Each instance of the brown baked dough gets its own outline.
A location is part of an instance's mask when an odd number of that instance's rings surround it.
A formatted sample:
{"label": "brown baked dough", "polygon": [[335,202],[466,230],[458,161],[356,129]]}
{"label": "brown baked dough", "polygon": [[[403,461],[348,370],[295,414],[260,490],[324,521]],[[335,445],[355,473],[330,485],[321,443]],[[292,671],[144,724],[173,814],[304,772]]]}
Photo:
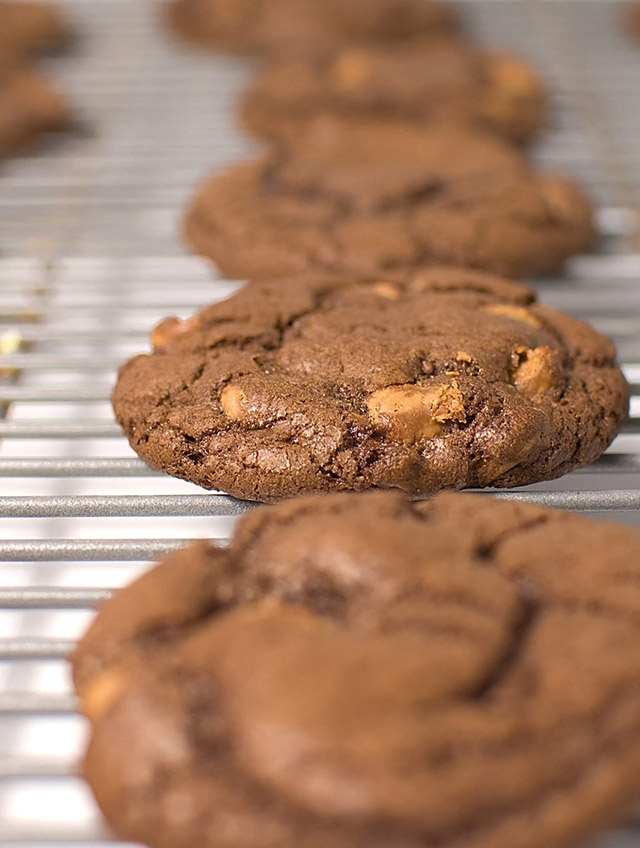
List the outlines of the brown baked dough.
{"label": "brown baked dough", "polygon": [[44,52],[64,45],[71,37],[70,25],[60,8],[49,3],[31,2],[13,2],[13,0],[0,0],[0,59],[8,57],[22,57],[30,54]]}
{"label": "brown baked dough", "polygon": [[31,147],[42,134],[68,129],[72,122],[71,108],[65,97],[60,93],[39,73],[28,68],[0,64],[0,157],[19,153]]}
{"label": "brown baked dough", "polygon": [[269,501],[310,492],[397,487],[419,497],[444,489],[485,486],[510,487],[555,478],[598,457],[618,432],[628,409],[628,389],[610,342],[584,323],[538,303],[529,289],[489,275],[457,269],[437,269],[394,283],[382,277],[368,281],[292,279],[253,284],[183,323],[171,318],[154,331],[155,353],[136,357],[123,366],[112,398],[116,416],[135,451],[150,465],[209,489],[218,489],[243,499]]}
{"label": "brown baked dough", "polygon": [[480,496],[447,494],[418,505],[392,492],[299,500],[251,512],[241,523],[227,551],[203,543],[176,554],[105,604],[74,657],[75,681],[93,731],[84,770],[110,823],[121,837],[158,848],[372,848],[568,848],[615,821],[640,794],[640,536],[635,529]]}
{"label": "brown baked dough", "polygon": [[421,127],[415,124],[371,119],[350,120],[324,116],[304,124],[285,143],[256,161],[237,165],[205,182],[189,209],[185,225],[185,236],[196,252],[213,260],[226,274],[243,279],[312,271],[382,275],[398,272],[412,272],[438,264],[463,265],[517,277],[557,271],[568,257],[590,248],[595,238],[591,205],[579,187],[567,178],[535,172],[526,158],[506,142],[485,133],[446,126]]}
{"label": "brown baked dough", "polygon": [[243,102],[242,115],[246,128],[258,134],[277,139],[299,132],[299,125],[321,113],[336,115],[409,120],[424,123],[444,120],[486,128],[518,143],[527,142],[546,124],[549,110],[547,94],[538,72],[521,59],[504,53],[484,49],[463,39],[424,37],[406,43],[375,45],[280,55],[274,58],[260,74]]}
{"label": "brown baked dough", "polygon": [[456,18],[450,4],[430,0],[307,0],[174,0],[166,5],[167,18],[172,29],[188,41],[204,46],[236,52],[256,52],[260,53],[290,49],[316,48],[320,44],[348,44],[402,41],[420,34],[448,33],[456,28]]}

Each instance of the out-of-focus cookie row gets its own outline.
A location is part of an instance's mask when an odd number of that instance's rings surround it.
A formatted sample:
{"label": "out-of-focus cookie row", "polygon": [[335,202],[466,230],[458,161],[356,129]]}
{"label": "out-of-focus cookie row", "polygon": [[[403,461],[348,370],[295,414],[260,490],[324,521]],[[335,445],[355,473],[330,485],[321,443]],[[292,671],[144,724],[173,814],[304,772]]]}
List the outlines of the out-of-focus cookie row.
{"label": "out-of-focus cookie row", "polygon": [[72,109],[65,96],[32,65],[39,56],[62,48],[72,40],[72,26],[60,9],[47,3],[0,0],[0,157],[19,154],[30,148],[45,134],[67,129],[72,124]]}

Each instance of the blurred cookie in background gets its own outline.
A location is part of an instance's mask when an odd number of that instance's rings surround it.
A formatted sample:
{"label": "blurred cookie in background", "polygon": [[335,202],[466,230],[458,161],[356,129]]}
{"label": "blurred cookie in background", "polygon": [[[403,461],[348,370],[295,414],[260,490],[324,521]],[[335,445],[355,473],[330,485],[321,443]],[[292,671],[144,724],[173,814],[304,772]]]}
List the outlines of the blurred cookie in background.
{"label": "blurred cookie in background", "polygon": [[0,156],[8,156],[21,153],[33,146],[40,137],[48,133],[61,131],[70,128],[72,123],[72,111],[68,101],[48,80],[39,73],[29,68],[5,64],[0,66]]}
{"label": "blurred cookie in background", "polygon": [[223,271],[237,278],[265,277],[287,273],[343,271],[382,276],[416,271],[438,264],[461,265],[519,277],[557,271],[566,259],[591,247],[595,237],[592,206],[578,185],[565,177],[536,172],[527,158],[511,145],[492,134],[444,125],[425,127],[407,123],[369,119],[346,120],[324,116],[305,123],[261,159],[235,166],[205,182],[186,214],[185,236],[195,251],[214,260]]}
{"label": "blurred cookie in background", "polygon": [[420,122],[447,120],[483,127],[518,143],[527,142],[545,126],[549,111],[548,97],[540,75],[527,63],[509,54],[483,48],[462,39],[426,36],[405,42],[288,53],[273,58],[246,95],[242,109],[243,125],[257,134],[277,138],[320,113],[342,116],[399,119]]}
{"label": "blurred cookie in background", "polygon": [[239,52],[269,52],[281,48],[325,44],[385,42],[400,40],[426,33],[444,33],[456,29],[456,17],[450,5],[432,0],[317,0],[174,0],[165,7],[170,26],[180,35],[190,41],[217,49]]}
{"label": "blurred cookie in background", "polygon": [[640,2],[628,4],[622,19],[622,26],[626,34],[630,33],[640,41]]}
{"label": "blurred cookie in background", "polygon": [[6,56],[21,57],[53,50],[66,44],[72,37],[71,25],[61,8],[51,4],[36,2],[12,2],[12,0],[0,0],[0,57]]}

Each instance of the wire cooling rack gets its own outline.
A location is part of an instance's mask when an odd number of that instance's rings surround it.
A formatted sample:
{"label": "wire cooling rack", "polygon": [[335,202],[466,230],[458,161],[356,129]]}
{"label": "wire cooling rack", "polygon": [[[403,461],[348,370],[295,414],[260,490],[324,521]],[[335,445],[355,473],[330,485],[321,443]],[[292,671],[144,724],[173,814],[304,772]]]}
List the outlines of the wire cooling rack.
{"label": "wire cooling rack", "polygon": [[[118,363],[147,347],[149,328],[170,313],[184,318],[204,304],[233,292],[236,283],[213,278],[208,265],[185,254],[177,236],[182,208],[198,178],[252,151],[252,143],[233,130],[233,101],[251,73],[251,62],[189,53],[164,37],[156,3],[145,0],[66,0],[80,35],[74,54],[49,61],[46,68],[73,97],[79,118],[77,131],[34,156],[3,163],[0,168],[0,840],[3,845],[93,846],[110,844],[89,793],[75,774],[86,729],[74,709],[65,657],[101,601],[167,551],[194,537],[226,539],[243,504],[152,472],[134,457],[112,419],[108,398]],[[543,299],[588,320],[615,339],[634,391],[631,421],[609,451],[594,466],[556,481],[507,494],[639,524],[640,488],[640,108],[640,47],[627,38],[622,5],[596,0],[469,0],[461,6],[476,34],[532,57],[544,72],[557,97],[555,125],[534,153],[543,165],[571,172],[586,184],[598,202],[605,236],[599,255],[575,259],[564,278],[539,283]],[[606,848],[637,847],[640,833],[633,823],[601,841]]]}

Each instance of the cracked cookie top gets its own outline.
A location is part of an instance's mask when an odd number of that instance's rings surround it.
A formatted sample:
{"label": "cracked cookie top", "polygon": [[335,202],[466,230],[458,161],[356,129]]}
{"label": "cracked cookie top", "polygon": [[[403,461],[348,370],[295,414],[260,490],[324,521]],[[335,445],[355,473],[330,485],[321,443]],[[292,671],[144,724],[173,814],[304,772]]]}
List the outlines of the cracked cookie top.
{"label": "cracked cookie top", "polygon": [[291,48],[299,49],[316,48],[319,44],[366,43],[403,41],[424,33],[444,33],[456,28],[455,16],[450,5],[433,0],[324,0],[199,0],[174,0],[167,4],[168,20],[173,29],[189,40],[206,46],[240,52],[268,52]]}
{"label": "cracked cookie top", "polygon": [[303,54],[278,54],[260,74],[245,98],[242,110],[245,125],[252,131],[277,139],[290,137],[300,131],[300,125],[320,113],[411,120],[418,122],[449,121],[486,128],[517,142],[527,142],[545,124],[548,112],[547,97],[539,74],[521,59],[496,51],[487,50],[462,39],[422,37],[400,45],[390,44],[310,51]]}
{"label": "cracked cookie top", "polygon": [[558,848],[576,843],[612,821],[640,793],[640,534],[632,529],[482,496],[445,494],[419,505],[394,492],[309,498],[251,512],[241,522],[228,550],[201,544],[178,553],[107,602],[74,656],[76,685],[94,729],[84,770],[108,819],[121,836],[160,848],[279,848],[283,846],[371,848],[372,844],[401,848]]}
{"label": "cracked cookie top", "polygon": [[184,322],[169,318],[153,332],[154,354],[136,357],[122,367],[112,399],[116,415],[134,449],[149,465],[240,498],[267,501],[307,492],[397,487],[419,497],[447,488],[520,485],[557,477],[598,457],[619,430],[628,408],[628,387],[615,361],[614,345],[582,322],[535,302],[533,293],[523,286],[479,272],[441,268],[399,280],[286,279],[250,284],[226,301],[211,306]]}
{"label": "cracked cookie top", "polygon": [[70,26],[60,8],[52,4],[40,2],[14,2],[14,0],[0,0],[0,56],[4,58],[8,57],[19,57],[38,52],[46,51],[60,46],[70,38],[71,32]]}
{"label": "cracked cookie top", "polygon": [[185,224],[185,236],[197,252],[214,260],[226,273],[242,279],[311,271],[371,274],[405,273],[438,264],[464,265],[516,276],[554,271],[570,256],[589,247],[594,237],[591,206],[575,183],[559,177],[535,174],[526,158],[507,143],[486,133],[448,126],[426,126],[372,119],[350,120],[324,116],[304,124],[296,134],[260,160],[236,166],[206,182],[190,208]]}

